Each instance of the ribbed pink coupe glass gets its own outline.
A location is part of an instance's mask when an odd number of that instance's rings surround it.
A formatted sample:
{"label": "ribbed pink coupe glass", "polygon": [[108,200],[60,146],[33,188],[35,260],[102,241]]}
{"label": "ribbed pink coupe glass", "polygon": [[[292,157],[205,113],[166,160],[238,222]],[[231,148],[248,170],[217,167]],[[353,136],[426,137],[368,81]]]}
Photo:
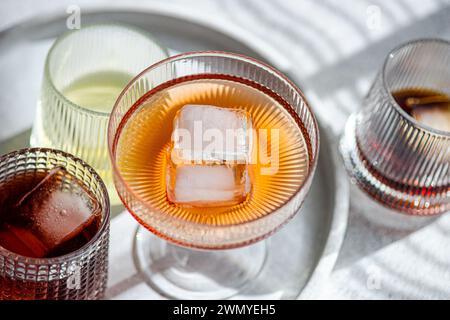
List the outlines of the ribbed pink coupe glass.
{"label": "ribbed pink coupe glass", "polygon": [[450,96],[450,42],[430,39],[409,42],[393,50],[388,56],[382,69],[364,101],[363,108],[349,118],[341,143],[341,150],[348,172],[357,184],[372,197],[387,207],[406,213],[416,215],[429,215],[442,213],[450,209],[450,132],[436,129],[419,122],[398,105],[392,94],[398,90],[409,89],[431,90]]}
{"label": "ribbed pink coupe glass", "polygon": [[[109,126],[109,149],[114,171],[114,179],[117,190],[125,206],[144,228],[138,230],[135,242],[135,254],[137,267],[143,273],[148,284],[163,295],[171,298],[218,299],[233,296],[252,283],[257,276],[262,276],[267,255],[267,249],[264,241],[253,244],[270,236],[297,213],[310,187],[317,163],[319,137],[316,120],[299,89],[278,71],[267,65],[248,57],[224,52],[193,52],[172,57],[150,67],[137,76],[124,90],[118,99],[111,116]],[[173,101],[175,97],[166,93],[159,95],[159,88],[169,88],[193,81],[211,81],[219,85],[223,79],[233,78],[233,84],[238,83],[256,87],[286,104],[286,108],[274,103],[260,106],[253,119],[255,124],[267,121],[276,121],[278,115],[284,114],[289,121],[291,129],[303,132],[301,139],[290,144],[280,145],[280,172],[273,180],[272,187],[265,192],[265,197],[260,201],[261,207],[267,208],[266,212],[254,219],[242,222],[218,224],[201,222],[184,218],[183,209],[174,205],[165,205],[166,194],[162,190],[157,200],[144,200],[139,191],[152,186],[151,158],[140,174],[141,180],[130,183],[129,172],[134,170],[134,164],[123,159],[122,154],[144,149],[154,153],[156,159],[159,151],[134,144],[141,130],[127,130],[137,134],[128,134],[127,144],[118,151],[124,128],[143,125],[143,121],[131,120],[142,112],[151,112],[159,106],[160,101]],[[173,121],[168,118],[161,126],[148,130],[147,138],[158,134]],[[242,86],[236,85],[229,96],[229,101],[240,94]],[[224,209],[238,213],[247,203]],[[304,157],[297,157],[297,146],[309,146],[302,149]],[[273,112],[268,114],[260,113],[272,108]],[[213,94],[223,94],[225,90],[217,90]],[[149,230],[164,240],[158,239],[145,229]],[[219,101],[213,98],[209,104]],[[199,96],[211,94],[202,92]],[[269,205],[262,204],[265,199]]]}

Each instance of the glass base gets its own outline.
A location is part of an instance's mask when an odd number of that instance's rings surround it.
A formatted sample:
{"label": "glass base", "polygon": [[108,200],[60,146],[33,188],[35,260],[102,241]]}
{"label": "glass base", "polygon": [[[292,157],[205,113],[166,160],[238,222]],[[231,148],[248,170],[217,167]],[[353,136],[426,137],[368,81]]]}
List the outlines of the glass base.
{"label": "glass base", "polygon": [[430,202],[430,207],[424,207],[423,203],[427,200],[421,195],[415,195],[408,192],[408,189],[403,190],[395,189],[385,183],[379,179],[368,169],[358,152],[355,131],[356,121],[356,117],[353,113],[348,119],[346,125],[345,130],[340,142],[340,151],[343,158],[345,167],[351,179],[352,183],[357,185],[373,199],[387,208],[395,210],[398,212],[414,215],[431,215],[441,213],[448,210],[444,206],[434,205]]}
{"label": "glass base", "polygon": [[227,250],[198,250],[179,247],[157,237],[144,228],[139,226],[136,232],[134,247],[134,254],[135,264],[147,283],[156,291],[167,298],[178,299],[224,299],[229,298],[248,288],[260,273],[264,266],[267,258],[267,249],[266,242],[262,241],[247,247]]}

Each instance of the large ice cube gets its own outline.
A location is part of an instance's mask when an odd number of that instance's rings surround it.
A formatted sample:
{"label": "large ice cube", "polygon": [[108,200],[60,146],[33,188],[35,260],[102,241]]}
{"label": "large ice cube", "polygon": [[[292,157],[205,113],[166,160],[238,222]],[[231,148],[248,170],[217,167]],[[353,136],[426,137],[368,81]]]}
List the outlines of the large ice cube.
{"label": "large ice cube", "polygon": [[204,163],[234,161],[244,163],[248,162],[249,156],[251,150],[252,134],[252,123],[249,114],[243,110],[217,107],[208,105],[194,105],[189,104],[181,108],[174,120],[174,131],[172,137],[173,151],[180,159]]}
{"label": "large ice cube", "polygon": [[35,257],[45,257],[51,252],[57,249],[80,234],[85,228],[93,222],[95,215],[100,213],[100,204],[72,177],[63,168],[57,168],[52,171],[35,187],[22,197],[16,205],[18,216],[10,222],[0,236],[4,243],[9,243],[17,248],[11,248],[12,250],[25,255]]}
{"label": "large ice cube", "polygon": [[174,132],[172,136],[172,149],[168,151],[167,164],[167,193],[169,201],[177,204],[191,206],[215,206],[234,205],[244,201],[251,188],[248,172],[248,168],[252,144],[252,120],[246,111],[202,105],[186,105],[178,113],[174,121]]}
{"label": "large ice cube", "polygon": [[223,165],[219,164],[209,165],[183,164],[179,165],[174,162],[168,156],[167,183],[167,193],[169,201],[179,204],[193,206],[217,206],[232,205],[240,203],[244,201],[250,189],[250,183],[247,168],[247,164]]}
{"label": "large ice cube", "polygon": [[422,123],[436,129],[444,131],[450,131],[450,104],[441,103],[439,104],[433,104],[421,106],[414,107],[411,112],[412,116],[421,123]]}

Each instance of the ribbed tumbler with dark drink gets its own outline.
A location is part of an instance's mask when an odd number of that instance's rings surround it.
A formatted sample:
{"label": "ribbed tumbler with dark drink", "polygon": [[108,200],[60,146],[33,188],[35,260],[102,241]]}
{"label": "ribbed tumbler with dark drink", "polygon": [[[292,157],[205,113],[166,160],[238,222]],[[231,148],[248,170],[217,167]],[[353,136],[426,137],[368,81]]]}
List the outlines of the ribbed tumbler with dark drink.
{"label": "ribbed tumbler with dark drink", "polygon": [[109,201],[105,186],[95,171],[81,160],[61,151],[41,148],[32,148],[14,152],[0,157],[0,300],[48,299],[63,300],[97,299],[102,297],[106,288],[109,238]]}
{"label": "ribbed tumbler with dark drink", "polygon": [[417,40],[398,47],[389,54],[382,69],[365,100],[363,108],[349,118],[341,144],[341,150],[347,170],[357,184],[371,196],[386,206],[408,214],[419,215],[438,214],[450,210],[450,43],[442,40]]}

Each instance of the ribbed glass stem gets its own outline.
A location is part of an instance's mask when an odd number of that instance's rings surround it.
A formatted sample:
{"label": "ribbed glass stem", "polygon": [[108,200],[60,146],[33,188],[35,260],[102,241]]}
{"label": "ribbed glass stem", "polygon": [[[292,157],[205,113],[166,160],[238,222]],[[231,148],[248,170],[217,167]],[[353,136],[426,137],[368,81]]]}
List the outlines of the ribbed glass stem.
{"label": "ribbed glass stem", "polygon": [[240,246],[262,239],[272,233],[291,218],[298,210],[309,189],[317,161],[318,145],[318,135],[316,121],[299,90],[286,79],[273,69],[249,58],[231,54],[216,52],[200,52],[177,56],[153,66],[133,80],[122,96],[118,100],[111,116],[109,126],[109,145],[112,161],[117,162],[117,146],[119,128],[131,107],[148,91],[172,80],[191,76],[208,74],[215,75],[228,75],[256,83],[266,88],[280,97],[292,108],[291,116],[301,125],[307,144],[309,164],[308,173],[303,185],[297,190],[282,204],[273,208],[272,212],[262,217],[249,222],[238,224],[217,226],[187,221],[159,210],[147,202],[140,199],[128,184],[121,174],[117,164],[114,168],[116,188],[123,201],[141,224],[162,237],[182,245],[204,248],[226,248]]}

